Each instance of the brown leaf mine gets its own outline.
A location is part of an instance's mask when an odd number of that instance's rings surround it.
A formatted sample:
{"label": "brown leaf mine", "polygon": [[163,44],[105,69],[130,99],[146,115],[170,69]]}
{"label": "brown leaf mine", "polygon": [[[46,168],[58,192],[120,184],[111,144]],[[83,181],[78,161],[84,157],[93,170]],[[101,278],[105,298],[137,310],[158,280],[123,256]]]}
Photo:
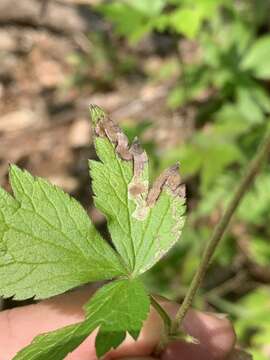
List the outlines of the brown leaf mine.
{"label": "brown leaf mine", "polygon": [[149,209],[154,206],[162,191],[165,187],[171,191],[174,196],[185,198],[185,186],[181,182],[181,178],[179,172],[179,164],[175,165],[166,170],[158,177],[149,192],[148,179],[143,175],[148,165],[148,160],[147,155],[140,145],[138,139],[134,140],[129,148],[128,139],[119,126],[112,121],[101,109],[93,105],[90,109],[93,122],[95,126],[95,135],[101,137],[107,137],[115,147],[116,152],[122,160],[133,162],[133,177],[128,187],[128,192],[129,198],[133,200],[136,204],[136,208],[132,215],[139,220],[144,220],[147,216]]}
{"label": "brown leaf mine", "polygon": [[133,158],[133,177],[128,189],[129,191],[129,196],[136,204],[136,208],[132,215],[134,217],[138,220],[144,220],[147,216],[149,209],[146,203],[146,199],[148,191],[148,180],[144,180],[144,173],[145,169],[148,165],[148,160],[146,152],[142,149],[137,138],[133,142],[130,148],[130,152]]}
{"label": "brown leaf mine", "polygon": [[182,198],[185,198],[185,185],[181,184],[181,177],[179,171],[179,164],[177,164],[172,166],[168,169],[161,173],[154,183],[150,191],[149,192],[147,199],[147,205],[150,207],[154,206],[159,196],[162,191],[163,187],[166,187],[171,190],[171,191],[174,196],[178,196]]}
{"label": "brown leaf mine", "polygon": [[95,126],[94,130],[96,135],[100,137],[107,137],[116,147],[116,151],[119,156],[124,160],[132,160],[132,155],[129,149],[128,144],[128,140],[126,136],[122,131],[119,126],[112,121],[101,109],[96,106],[92,106],[94,107],[90,107],[91,115],[93,120],[92,120]]}

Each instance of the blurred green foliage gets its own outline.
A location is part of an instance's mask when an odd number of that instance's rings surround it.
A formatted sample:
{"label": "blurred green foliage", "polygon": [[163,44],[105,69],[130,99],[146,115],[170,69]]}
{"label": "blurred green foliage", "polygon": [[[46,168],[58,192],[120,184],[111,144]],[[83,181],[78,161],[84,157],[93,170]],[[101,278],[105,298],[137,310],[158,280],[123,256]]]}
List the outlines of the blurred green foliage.
{"label": "blurred green foliage", "polygon": [[94,32],[89,34],[87,40],[88,40],[87,45],[83,52],[78,52],[70,54],[67,61],[73,69],[71,76],[68,76],[64,84],[66,88],[77,87],[82,89],[90,83],[92,84],[95,91],[111,91],[114,87],[114,83],[122,77],[127,77],[131,75],[135,72],[138,74],[140,70],[135,58],[132,54],[128,54],[122,49],[118,49],[113,46],[105,33]]}
{"label": "blurred green foliage", "polygon": [[[188,198],[189,202],[188,221],[182,239],[166,259],[157,265],[145,279],[154,291],[178,300],[183,297],[200,259],[200,254],[245,167],[254,154],[269,122],[270,108],[270,40],[269,25],[270,2],[263,0],[131,0],[114,1],[100,1],[94,8],[112,27],[114,36],[120,39],[120,48],[115,47],[106,39],[92,39],[95,50],[89,59],[85,58],[82,65],[80,58],[76,60],[78,77],[84,78],[90,62],[97,73],[97,78],[108,84],[133,71],[144,72],[142,81],[157,82],[167,82],[171,84],[165,106],[172,112],[192,107],[196,112],[194,132],[183,143],[166,151],[159,148],[150,140],[144,144],[151,156],[151,165],[154,176],[173,162],[180,161],[182,174],[188,186]],[[262,172],[240,206],[229,230],[210,267],[196,304],[199,308],[207,305],[221,312],[228,312],[235,324],[240,343],[251,350],[255,360],[265,360],[269,357],[270,333],[270,165],[265,164]],[[173,53],[164,54],[158,71],[146,71],[140,69],[139,57],[134,56],[138,44],[153,34],[164,34],[172,39],[175,45]],[[125,127],[130,140],[139,134],[141,138],[151,123],[147,121],[139,124],[126,123]],[[182,46],[185,42],[192,45],[191,56],[187,57],[187,50]],[[123,50],[123,41],[127,43],[129,50]],[[245,277],[239,283],[239,276],[242,272]]]}

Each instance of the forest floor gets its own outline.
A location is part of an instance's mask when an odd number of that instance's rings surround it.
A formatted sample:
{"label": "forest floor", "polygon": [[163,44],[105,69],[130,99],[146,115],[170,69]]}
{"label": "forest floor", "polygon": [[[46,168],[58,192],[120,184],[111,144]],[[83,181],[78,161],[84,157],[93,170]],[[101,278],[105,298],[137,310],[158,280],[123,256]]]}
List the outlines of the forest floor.
{"label": "forest floor", "polygon": [[[89,41],[88,34],[107,33],[106,25],[91,11],[89,6],[76,1],[55,1],[47,3],[36,0],[27,0],[18,3],[14,0],[5,0],[0,2],[0,182],[2,186],[8,187],[7,171],[9,163],[15,163],[29,170],[34,174],[45,177],[80,199],[83,203],[87,204],[89,191],[88,184],[87,158],[93,157],[93,149],[89,147],[91,140],[88,111],[89,104],[94,103],[104,108],[116,121],[143,121],[150,118],[154,126],[144,135],[155,141],[158,147],[165,148],[179,143],[193,128],[192,108],[187,117],[180,113],[169,113],[164,104],[171,83],[147,83],[142,73],[133,68],[131,75],[120,77],[104,83],[105,72],[115,71],[106,59],[102,59],[105,64],[100,69],[98,62],[82,64],[85,73],[80,75],[83,86],[76,84],[76,77],[81,70],[80,65],[75,68],[71,57],[87,57],[91,59],[97,50],[94,44]],[[140,47],[134,56],[140,57],[144,55],[141,61],[142,68],[159,66],[161,59],[156,53],[152,39],[147,39],[148,43]]]}

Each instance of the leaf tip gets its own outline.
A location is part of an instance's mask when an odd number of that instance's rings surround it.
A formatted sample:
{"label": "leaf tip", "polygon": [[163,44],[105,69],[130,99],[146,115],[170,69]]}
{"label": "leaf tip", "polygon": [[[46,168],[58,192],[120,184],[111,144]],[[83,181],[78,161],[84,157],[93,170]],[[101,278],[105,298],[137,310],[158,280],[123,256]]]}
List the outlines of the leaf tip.
{"label": "leaf tip", "polygon": [[185,186],[182,181],[179,170],[180,166],[178,162],[176,164],[170,167],[160,174],[161,175],[157,178],[148,194],[147,202],[150,207],[155,204],[163,188],[169,189],[173,196],[181,198],[185,201],[186,193]]}
{"label": "leaf tip", "polygon": [[94,104],[90,104],[89,108],[91,119],[91,121],[94,126],[98,124],[100,120],[104,119],[104,118],[106,115],[106,113],[98,106]]}
{"label": "leaf tip", "polygon": [[17,175],[15,174],[21,172],[22,170],[15,164],[9,163],[9,173],[10,177]]}
{"label": "leaf tip", "polygon": [[172,192],[175,196],[178,196],[185,199],[186,195],[186,188],[184,184],[183,185],[182,180],[179,169],[180,169],[180,165],[181,164],[177,163],[176,164],[170,167],[167,171],[167,178],[164,185],[168,187]]}

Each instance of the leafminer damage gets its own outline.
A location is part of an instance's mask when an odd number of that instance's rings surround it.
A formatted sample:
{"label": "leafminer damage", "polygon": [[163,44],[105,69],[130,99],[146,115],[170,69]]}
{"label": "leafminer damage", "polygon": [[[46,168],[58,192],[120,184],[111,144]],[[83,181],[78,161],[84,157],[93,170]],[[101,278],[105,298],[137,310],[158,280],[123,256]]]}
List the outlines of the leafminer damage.
{"label": "leafminer damage", "polygon": [[146,153],[142,148],[137,138],[136,137],[130,146],[127,137],[116,123],[101,109],[95,105],[91,105],[90,109],[92,120],[94,124],[94,132],[96,137],[107,137],[110,142],[114,145],[117,155],[123,160],[133,162],[133,177],[129,185],[129,197],[135,201],[137,206],[133,216],[139,220],[144,220],[148,213],[149,209],[155,205],[163,189],[169,190],[174,197],[179,197],[185,200],[185,186],[182,181],[179,171],[179,164],[174,165],[162,172],[154,182],[151,188],[149,189],[148,180],[145,180],[143,176],[145,168],[148,166],[148,158]]}

